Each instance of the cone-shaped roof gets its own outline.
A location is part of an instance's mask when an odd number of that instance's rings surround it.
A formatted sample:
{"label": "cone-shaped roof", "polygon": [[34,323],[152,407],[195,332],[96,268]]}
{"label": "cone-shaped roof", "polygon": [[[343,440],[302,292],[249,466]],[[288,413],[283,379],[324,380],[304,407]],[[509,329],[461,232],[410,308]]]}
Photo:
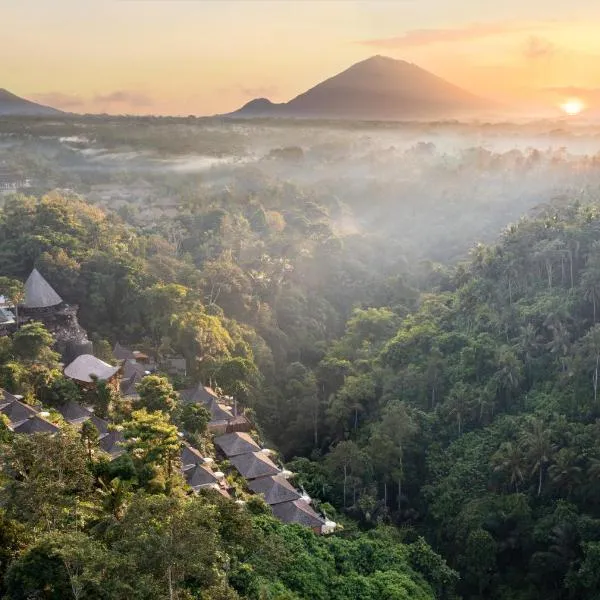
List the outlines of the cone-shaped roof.
{"label": "cone-shaped roof", "polygon": [[26,308],[42,308],[51,307],[62,303],[62,299],[43,277],[36,268],[33,270],[25,283],[25,299],[23,305]]}

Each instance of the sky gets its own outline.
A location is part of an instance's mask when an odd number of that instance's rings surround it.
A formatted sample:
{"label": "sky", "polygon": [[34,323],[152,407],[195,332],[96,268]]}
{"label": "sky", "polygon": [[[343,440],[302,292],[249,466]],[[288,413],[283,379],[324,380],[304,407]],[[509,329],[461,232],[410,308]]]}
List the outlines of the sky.
{"label": "sky", "polygon": [[555,109],[571,98],[578,98],[589,106],[600,106],[600,1],[594,0],[363,0],[0,0],[0,86],[18,95],[69,111],[140,114],[207,115],[232,111],[255,97],[266,97],[276,102],[286,101],[358,61],[379,54],[410,61],[474,93],[519,107]]}

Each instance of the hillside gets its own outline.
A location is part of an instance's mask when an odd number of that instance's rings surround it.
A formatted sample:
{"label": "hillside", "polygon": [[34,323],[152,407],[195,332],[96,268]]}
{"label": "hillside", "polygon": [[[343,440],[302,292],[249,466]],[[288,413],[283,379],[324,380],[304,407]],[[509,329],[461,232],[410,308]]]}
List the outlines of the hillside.
{"label": "hillside", "polygon": [[12,93],[5,89],[0,89],[0,116],[50,116],[64,114],[63,112],[57,109],[39,104],[20,97]]}
{"label": "hillside", "polygon": [[353,65],[344,71],[322,82],[284,104],[274,104],[264,98],[251,101],[230,116],[271,116],[370,119],[376,120],[418,118],[445,118],[481,112],[491,108],[492,103],[476,96],[446,81],[411,63],[382,56],[375,56]]}

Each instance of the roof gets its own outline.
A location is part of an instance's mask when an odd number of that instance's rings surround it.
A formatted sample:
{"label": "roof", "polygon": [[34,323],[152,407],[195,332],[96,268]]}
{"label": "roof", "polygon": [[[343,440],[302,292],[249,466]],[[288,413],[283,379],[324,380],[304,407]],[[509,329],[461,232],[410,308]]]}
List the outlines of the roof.
{"label": "roof", "polygon": [[0,412],[8,417],[9,421],[13,424],[19,423],[30,418],[38,413],[38,409],[28,405],[14,398],[14,400],[7,402],[0,400]]}
{"label": "roof", "polygon": [[321,527],[325,524],[325,520],[316,513],[306,501],[299,499],[293,501],[276,504],[271,507],[274,515],[285,523],[298,523],[312,528],[317,527]]}
{"label": "roof", "polygon": [[191,465],[204,464],[204,458],[198,450],[187,444],[183,444],[185,445],[182,447],[180,456],[182,465],[184,468]]}
{"label": "roof", "polygon": [[68,377],[75,380],[88,383],[92,382],[91,374],[101,380],[106,380],[110,379],[119,371],[119,367],[114,367],[90,354],[84,354],[79,356],[64,369],[64,374]]}
{"label": "roof", "polygon": [[211,415],[211,422],[220,421],[229,421],[234,418],[232,413],[227,405],[220,403],[221,398],[210,388],[200,384],[195,388],[183,390],[179,392],[181,400],[186,404],[203,404],[209,411]]}
{"label": "roof", "polygon": [[40,308],[51,307],[60,304],[63,300],[43,277],[36,268],[33,270],[25,283],[25,299],[22,305],[27,308]]}
{"label": "roof", "polygon": [[126,359],[122,365],[122,373],[124,378],[130,378],[135,375],[139,375],[141,379],[143,377],[147,374],[146,366],[136,362],[134,359]]}
{"label": "roof", "polygon": [[196,490],[202,487],[211,486],[219,482],[211,469],[203,465],[194,465],[184,470],[185,479],[189,486]]}
{"label": "roof", "polygon": [[276,476],[269,476],[254,480],[248,483],[249,489],[255,493],[263,495],[266,503],[272,505],[295,500],[300,499],[302,495],[283,477],[278,475]]}
{"label": "roof", "polygon": [[38,415],[34,415],[13,428],[13,432],[22,434],[45,433],[56,433],[60,431],[59,427],[46,420]]}
{"label": "roof", "polygon": [[125,441],[124,435],[121,431],[116,430],[110,431],[106,434],[100,437],[99,442],[100,448],[114,457],[116,457],[124,453],[124,449],[121,444]]}
{"label": "roof", "polygon": [[113,354],[116,359],[120,360],[135,359],[134,353],[129,349],[121,345],[117,342],[113,349]]}
{"label": "roof", "polygon": [[57,411],[61,414],[66,421],[72,424],[77,423],[81,423],[91,417],[93,413],[79,404],[73,401],[70,401],[56,408]]}
{"label": "roof", "polygon": [[218,394],[210,387],[199,384],[197,387],[181,391],[180,394],[186,403],[203,403],[207,404],[214,400],[218,401],[220,398]]}
{"label": "roof", "polygon": [[0,403],[1,405],[3,401],[7,403],[16,400],[20,400],[21,396],[17,396],[13,394],[2,388],[0,388]]}
{"label": "roof", "polygon": [[231,460],[232,464],[245,479],[253,479],[278,474],[280,470],[266,455],[256,452],[234,456]]}
{"label": "roof", "polygon": [[120,382],[120,390],[121,394],[125,397],[135,398],[140,397],[137,388],[137,384],[140,383],[143,378],[143,376],[137,373],[135,373],[127,378],[122,379]]}
{"label": "roof", "polygon": [[248,453],[251,453],[260,450],[260,446],[253,440],[251,436],[246,433],[235,432],[216,437],[213,442],[220,448],[227,457],[231,457]]}
{"label": "roof", "polygon": [[109,433],[109,423],[97,416],[92,413],[90,418],[88,419],[96,428],[101,436],[105,434]]}

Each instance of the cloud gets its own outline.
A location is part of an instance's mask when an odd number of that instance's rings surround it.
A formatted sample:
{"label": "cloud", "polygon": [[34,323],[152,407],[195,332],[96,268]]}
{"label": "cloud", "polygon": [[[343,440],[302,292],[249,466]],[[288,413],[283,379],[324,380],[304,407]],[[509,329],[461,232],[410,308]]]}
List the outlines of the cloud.
{"label": "cloud", "polygon": [[530,36],[527,40],[523,48],[523,53],[525,57],[531,60],[537,60],[545,58],[549,58],[555,55],[557,51],[557,46],[547,39],[536,36]]}
{"label": "cloud", "polygon": [[363,45],[385,48],[401,48],[430,45],[440,43],[450,43],[466,41],[504,35],[504,34],[531,30],[531,26],[509,22],[500,22],[496,23],[475,23],[459,28],[431,29],[420,29],[408,31],[402,35],[396,37],[365,40],[358,42]]}
{"label": "cloud", "polygon": [[85,100],[78,96],[59,92],[48,92],[44,93],[31,94],[31,99],[39,103],[53,107],[63,109],[72,109],[80,107],[85,104]]}
{"label": "cloud", "polygon": [[153,103],[152,99],[145,94],[133,91],[123,90],[117,90],[106,94],[98,94],[93,98],[93,102],[98,103],[103,103],[114,104],[112,103],[127,104],[136,107],[143,107],[152,105]]}

